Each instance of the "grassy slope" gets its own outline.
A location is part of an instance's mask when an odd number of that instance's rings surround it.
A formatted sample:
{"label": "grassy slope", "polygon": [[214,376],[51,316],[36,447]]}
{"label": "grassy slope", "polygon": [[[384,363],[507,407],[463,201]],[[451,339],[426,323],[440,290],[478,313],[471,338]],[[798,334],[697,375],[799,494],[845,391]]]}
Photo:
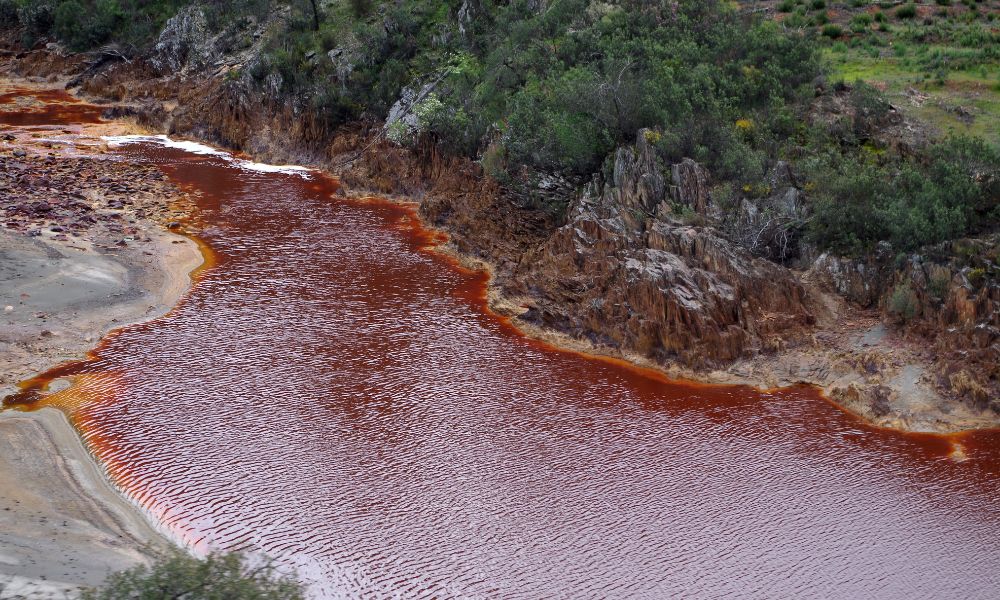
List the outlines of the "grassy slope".
{"label": "grassy slope", "polygon": [[[916,16],[902,19],[897,13],[903,5],[890,2],[824,2],[822,8],[811,0],[754,2],[745,2],[771,11],[775,18],[788,26],[814,28],[819,34],[826,28],[824,56],[833,78],[850,82],[864,80],[883,90],[890,101],[908,115],[929,126],[933,136],[955,133],[979,136],[994,144],[1000,144],[1000,34],[1000,0],[984,0],[977,2],[915,2]],[[993,41],[975,43],[968,38],[968,32],[976,32],[978,37]]]}

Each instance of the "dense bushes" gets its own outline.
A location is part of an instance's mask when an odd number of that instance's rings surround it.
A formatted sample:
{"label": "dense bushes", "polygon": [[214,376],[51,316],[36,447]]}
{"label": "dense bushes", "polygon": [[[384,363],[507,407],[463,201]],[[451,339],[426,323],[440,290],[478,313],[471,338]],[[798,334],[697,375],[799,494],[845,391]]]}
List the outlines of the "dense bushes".
{"label": "dense bushes", "polygon": [[[511,164],[583,176],[596,170],[616,145],[633,140],[639,127],[658,128],[670,143],[662,145],[673,158],[695,156],[728,175],[760,177],[755,168],[733,158],[751,156],[759,144],[738,135],[733,123],[748,116],[760,124],[757,134],[762,142],[775,137],[767,115],[779,112],[800,84],[811,80],[819,71],[812,45],[798,35],[787,35],[771,22],[747,22],[726,5],[713,2],[622,2],[613,4],[566,0],[538,14],[521,1],[493,8],[493,32],[485,36],[489,51],[468,56],[468,70],[479,74],[478,78],[455,72],[442,83],[449,93],[441,95],[454,114],[478,115],[472,123],[478,139],[492,136]],[[451,142],[454,132],[446,127],[434,133]]]}
{"label": "dense bushes", "polygon": [[808,233],[811,239],[822,247],[846,254],[861,254],[872,249],[877,242],[887,240],[898,250],[912,250],[921,246],[976,233],[996,227],[1000,219],[1000,153],[979,139],[953,137],[933,146],[921,163],[914,159],[864,160],[857,156],[828,155],[809,162],[811,180],[817,181],[813,195],[814,212]]}
{"label": "dense bushes", "polygon": [[[996,227],[998,221],[996,174],[1000,164],[996,150],[979,141],[956,138],[904,158],[889,152],[877,139],[898,116],[877,88],[860,83],[849,90],[844,118],[830,128],[808,124],[816,78],[821,72],[816,39],[736,11],[729,3],[563,0],[546,3],[518,1],[468,3],[480,11],[463,22],[461,35],[453,28],[460,16],[439,2],[379,3],[342,16],[335,44],[350,58],[351,68],[345,77],[322,65],[298,71],[294,86],[308,94],[333,76],[339,96],[357,111],[342,118],[367,114],[381,118],[406,85],[415,91],[433,86],[433,94],[413,107],[420,134],[433,136],[450,151],[485,160],[492,175],[506,181],[525,169],[559,173],[578,181],[601,169],[617,146],[631,142],[639,128],[655,129],[664,165],[688,156],[707,165],[718,183],[729,183],[729,189],[766,189],[766,172],[779,158],[796,162],[812,183],[808,196],[814,210],[805,233],[821,248],[860,254],[885,239],[900,251]],[[323,36],[303,31],[274,52],[304,56]],[[416,138],[400,125],[394,139],[405,142]]]}
{"label": "dense bushes", "polygon": [[83,593],[83,600],[171,600],[181,598],[188,600],[219,600],[224,599],[257,600],[301,600],[304,596],[301,586],[293,580],[277,576],[274,569],[268,565],[252,566],[238,554],[213,554],[204,559],[194,558],[177,550],[159,559],[152,567],[140,566],[111,576],[101,588]]}
{"label": "dense bushes", "polygon": [[52,35],[74,50],[87,50],[112,42],[120,44],[128,50],[137,50],[153,40],[165,21],[187,2],[181,0],[0,0],[0,25],[21,25],[24,43],[30,46],[40,39]]}
{"label": "dense bushes", "polygon": [[[820,73],[814,44],[799,33],[787,33],[774,23],[743,16],[730,3],[716,1],[684,2],[623,0],[615,3],[579,0],[448,3],[425,0],[406,2],[335,2],[325,4],[322,24],[315,32],[308,3],[297,0],[285,27],[270,36],[265,57],[250,72],[260,83],[277,74],[285,93],[313,98],[313,106],[321,106],[331,125],[364,115],[382,119],[406,86],[418,90],[432,83],[436,103],[433,118],[420,118],[421,134],[435,136],[448,150],[477,159],[488,146],[498,170],[527,168],[583,177],[598,169],[616,145],[632,140],[639,127],[654,127],[663,132],[665,159],[692,156],[707,163],[723,177],[754,180],[762,177],[766,159],[787,133],[790,103],[798,88]],[[753,136],[734,129],[739,120],[755,123]],[[415,139],[411,132],[394,131],[400,140]]]}
{"label": "dense bushes", "polygon": [[[861,83],[853,87],[840,117],[827,127],[813,122],[814,84],[823,71],[817,53],[819,33],[783,27],[724,0],[505,0],[451,1],[332,0],[315,5],[308,0],[208,0],[202,3],[211,28],[238,32],[239,24],[280,12],[264,41],[264,54],[230,79],[278,91],[315,112],[329,129],[356,118],[383,119],[401,95],[413,99],[412,118],[388,128],[392,140],[410,144],[425,135],[446,151],[482,160],[491,175],[507,183],[536,178],[537,172],[558,173],[578,183],[606,166],[616,147],[632,141],[640,127],[657,131],[657,148],[665,165],[689,156],[709,167],[716,182],[731,190],[769,190],[765,176],[778,159],[790,161],[813,182],[807,195],[814,209],[806,234],[821,247],[849,253],[863,253],[879,240],[890,240],[900,250],[997,225],[997,151],[974,141],[953,139],[918,156],[896,157],[875,139],[895,115],[879,90]],[[115,41],[138,49],[151,43],[163,22],[188,0],[0,0],[0,20],[16,18],[29,38],[53,34],[77,49]]]}

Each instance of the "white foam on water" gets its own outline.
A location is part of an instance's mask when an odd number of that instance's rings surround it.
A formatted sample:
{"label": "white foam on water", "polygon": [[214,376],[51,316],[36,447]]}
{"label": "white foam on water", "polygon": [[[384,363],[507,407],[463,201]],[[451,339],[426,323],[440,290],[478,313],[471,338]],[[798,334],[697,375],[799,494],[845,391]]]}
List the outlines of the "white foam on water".
{"label": "white foam on water", "polygon": [[273,165],[242,160],[235,161],[240,168],[253,171],[271,173],[290,173],[301,174],[306,177],[308,177],[309,168],[295,165]]}
{"label": "white foam on water", "polygon": [[179,149],[196,154],[205,155],[214,155],[223,157],[232,158],[230,154],[203,144],[188,141],[178,140],[173,140],[165,135],[148,136],[140,135],[123,135],[121,136],[102,136],[102,140],[106,141],[110,146],[118,146],[136,143],[156,143],[166,147]]}
{"label": "white foam on water", "polygon": [[196,154],[218,156],[225,159],[241,169],[257,172],[295,174],[309,179],[311,168],[294,165],[273,165],[234,158],[230,153],[195,142],[180,140],[174,140],[165,135],[148,136],[140,135],[122,135],[120,136],[101,136],[103,140],[110,146],[119,146],[137,143],[155,143],[170,148],[174,148]]}

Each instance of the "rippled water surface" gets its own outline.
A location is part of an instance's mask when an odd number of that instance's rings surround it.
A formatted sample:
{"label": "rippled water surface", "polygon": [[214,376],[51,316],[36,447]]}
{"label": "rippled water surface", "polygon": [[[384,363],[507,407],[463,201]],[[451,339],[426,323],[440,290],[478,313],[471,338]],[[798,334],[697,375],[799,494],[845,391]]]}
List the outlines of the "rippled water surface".
{"label": "rippled water surface", "polygon": [[953,440],[873,431],[834,409],[808,388],[762,393],[742,388],[675,385],[621,366],[560,352],[523,338],[483,310],[483,279],[424,249],[432,239],[416,228],[408,208],[335,198],[335,184],[317,175],[255,172],[221,157],[146,144],[125,146],[121,153],[157,163],[176,181],[200,193],[200,219],[215,258],[184,302],[166,318],[123,330],[105,340],[93,360],[69,369],[78,375],[76,387],[62,393],[86,439],[120,485],[177,536],[198,547],[254,548],[298,568],[317,598],[995,598],[1000,594],[999,437],[982,433],[960,439],[970,460],[952,461]]}

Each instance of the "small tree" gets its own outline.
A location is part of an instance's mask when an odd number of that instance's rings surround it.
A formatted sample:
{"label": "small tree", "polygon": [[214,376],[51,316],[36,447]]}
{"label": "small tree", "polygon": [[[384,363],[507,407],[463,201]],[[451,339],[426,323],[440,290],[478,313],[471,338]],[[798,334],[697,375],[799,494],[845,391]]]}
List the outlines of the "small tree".
{"label": "small tree", "polygon": [[301,600],[305,597],[301,586],[296,580],[278,575],[270,562],[255,566],[238,553],[209,555],[206,559],[195,558],[176,549],[162,557],[151,566],[139,566],[110,576],[101,588],[84,591],[82,600],[171,600],[181,598],[188,600]]}

